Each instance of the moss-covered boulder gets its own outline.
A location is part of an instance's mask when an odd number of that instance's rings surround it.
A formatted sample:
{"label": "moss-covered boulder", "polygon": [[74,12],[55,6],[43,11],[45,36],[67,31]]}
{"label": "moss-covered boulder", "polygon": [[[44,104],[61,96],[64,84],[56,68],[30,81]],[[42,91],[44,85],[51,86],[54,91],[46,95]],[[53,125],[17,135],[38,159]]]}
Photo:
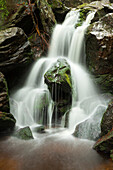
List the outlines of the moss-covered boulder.
{"label": "moss-covered boulder", "polygon": [[[97,22],[94,23],[89,26],[86,36],[86,55],[87,65],[91,73],[95,74],[98,78],[98,83],[99,85],[100,83],[102,88],[100,89],[105,89],[106,93],[107,91],[108,93],[110,88],[112,93],[113,92],[113,88],[112,84],[113,80],[113,30],[112,32],[113,24],[113,13],[109,13],[103,17]],[[106,77],[106,76],[108,76],[106,80],[105,83],[101,84],[102,79]]]}
{"label": "moss-covered boulder", "polygon": [[0,110],[0,133],[5,132],[11,132],[13,129],[15,125],[16,121],[14,117],[11,113],[1,112]]}
{"label": "moss-covered boulder", "polygon": [[27,37],[21,28],[16,27],[12,27],[5,30],[0,31],[0,71],[4,73],[6,77],[9,73],[9,72],[13,70],[14,73],[16,69],[24,67],[23,68],[33,61],[33,57],[30,44],[27,38]]}
{"label": "moss-covered boulder", "polygon": [[103,116],[101,123],[101,136],[106,135],[113,127],[113,99],[108,106],[107,110],[106,111]]}
{"label": "moss-covered boulder", "polygon": [[56,63],[46,72],[44,76],[45,78],[45,82],[48,86],[52,98],[55,103],[55,109],[53,115],[53,121],[55,118],[55,114],[57,111],[57,119],[60,120],[61,118],[65,113],[68,109],[70,109],[72,102],[72,85],[71,72],[70,67],[66,60],[64,59],[58,59]]}
{"label": "moss-covered boulder", "polygon": [[25,128],[21,128],[14,133],[14,136],[20,139],[24,140],[28,140],[33,139],[33,137],[31,129],[28,127],[23,127]]}
{"label": "moss-covered boulder", "polygon": [[95,144],[93,148],[99,152],[106,154],[109,154],[110,155],[113,149],[113,127],[107,134],[99,139]]}

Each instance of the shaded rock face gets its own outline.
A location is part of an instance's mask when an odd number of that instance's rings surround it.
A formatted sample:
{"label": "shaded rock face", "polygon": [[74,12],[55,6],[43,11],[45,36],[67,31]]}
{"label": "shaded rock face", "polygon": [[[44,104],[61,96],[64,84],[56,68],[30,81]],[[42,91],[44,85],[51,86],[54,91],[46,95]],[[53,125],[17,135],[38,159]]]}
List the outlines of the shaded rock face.
{"label": "shaded rock face", "polygon": [[57,22],[60,23],[62,23],[64,20],[66,15],[69,11],[70,9],[65,6],[60,0],[51,0],[53,1],[49,0],[48,1],[49,5],[50,4],[54,14]]}
{"label": "shaded rock face", "polygon": [[38,0],[36,1],[37,3],[37,7],[39,14],[39,21],[41,21],[41,25],[38,25],[41,27],[41,31],[43,29],[46,33],[50,35],[52,31],[53,26],[55,25],[56,21],[55,17],[50,5],[48,4],[47,0]]}
{"label": "shaded rock face", "polygon": [[[102,88],[105,92],[109,92],[109,88],[112,93],[113,93],[113,85],[112,87],[113,79],[113,30],[112,32],[113,24],[113,13],[110,13],[108,14],[102,18],[97,22],[94,23],[89,26],[86,36],[86,58],[88,67],[91,72],[92,73],[96,75],[97,77],[98,78],[96,83],[100,84]],[[104,85],[100,83],[104,82],[105,81]],[[106,79],[106,76],[109,76],[109,78],[107,77]]]}
{"label": "shaded rock face", "polygon": [[15,125],[16,121],[14,117],[11,113],[0,112],[0,133],[3,132],[11,132],[9,131],[13,130],[13,129]]}
{"label": "shaded rock face", "polygon": [[9,112],[9,98],[8,94],[7,83],[5,79],[3,74],[1,72],[0,74],[0,133],[3,132],[9,131],[13,129],[15,125],[16,121],[12,114],[10,113]]}
{"label": "shaded rock face", "polygon": [[107,134],[113,127],[113,99],[111,103],[110,101],[110,104],[109,104],[107,109],[103,116],[101,123],[101,134],[102,136]]}
{"label": "shaded rock face", "polygon": [[30,128],[29,127],[25,127],[23,128],[22,128],[18,130],[14,133],[14,136],[20,139],[27,140],[33,139],[33,136]]}
{"label": "shaded rock face", "polygon": [[[33,32],[34,26],[31,14],[29,9],[28,7],[26,11],[26,7],[23,5],[19,7],[16,13],[12,15],[10,19],[8,21],[3,28],[6,27],[4,28],[18,27],[22,28],[24,31],[26,35],[28,35]],[[32,8],[32,9],[34,13],[36,9],[33,5]]]}
{"label": "shaded rock face", "polygon": [[7,29],[0,32],[0,71],[4,73],[4,74],[9,73],[9,71],[16,69],[19,67],[23,67],[31,62],[33,58],[32,55],[31,48],[26,36],[21,28],[16,27],[12,27],[12,28]]}
{"label": "shaded rock face", "polygon": [[3,74],[0,72],[0,111],[4,112],[8,112],[9,114],[9,101],[8,90],[7,83],[5,79]]}
{"label": "shaded rock face", "polygon": [[[51,96],[55,104],[55,107],[53,115],[53,120],[54,122],[56,115],[58,120],[61,120],[61,118],[65,113],[66,111],[70,109],[72,102],[72,85],[71,74],[70,67],[66,60],[64,59],[58,59],[56,63],[46,72],[44,76],[45,78],[45,82],[48,86],[49,90],[51,94]],[[57,112],[57,116],[56,114]]]}
{"label": "shaded rock face", "polygon": [[105,153],[110,155],[110,153],[112,157],[113,143],[113,128],[109,131],[111,132],[109,132],[104,136],[98,140],[95,144],[93,148],[99,152]]}

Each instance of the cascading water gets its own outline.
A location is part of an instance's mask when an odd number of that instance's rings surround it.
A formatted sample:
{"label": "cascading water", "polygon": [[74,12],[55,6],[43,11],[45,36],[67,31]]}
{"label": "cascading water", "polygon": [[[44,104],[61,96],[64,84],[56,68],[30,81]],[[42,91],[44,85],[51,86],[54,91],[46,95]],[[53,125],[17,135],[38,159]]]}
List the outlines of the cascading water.
{"label": "cascading water", "polygon": [[[69,130],[73,130],[75,126],[80,122],[87,119],[92,115],[93,115],[97,112],[98,108],[102,107],[102,110],[100,108],[100,112],[101,112],[106,109],[106,105],[104,100],[98,96],[97,91],[92,82],[89,75],[86,70],[80,63],[85,63],[84,35],[87,28],[90,22],[93,17],[94,13],[90,13],[87,17],[83,24],[75,29],[75,27],[79,20],[79,11],[72,11],[68,13],[64,22],[62,25],[58,24],[55,28],[52,37],[50,49],[48,54],[48,58],[44,58],[37,61],[32,70],[23,88],[19,89],[16,93],[12,95],[10,101],[11,107],[11,111],[14,115],[17,120],[17,124],[22,126],[29,125],[39,124],[44,122],[44,116],[48,118],[48,123],[51,128],[51,123],[53,107],[53,103],[50,96],[49,92],[44,82],[44,74],[51,65],[56,61],[58,57],[66,57],[67,60],[71,67],[72,78],[73,82],[73,95],[72,108],[70,112],[69,121]],[[41,104],[45,102],[44,107],[41,108]],[[100,122],[100,117],[99,120]],[[88,134],[88,129],[87,132]]]}

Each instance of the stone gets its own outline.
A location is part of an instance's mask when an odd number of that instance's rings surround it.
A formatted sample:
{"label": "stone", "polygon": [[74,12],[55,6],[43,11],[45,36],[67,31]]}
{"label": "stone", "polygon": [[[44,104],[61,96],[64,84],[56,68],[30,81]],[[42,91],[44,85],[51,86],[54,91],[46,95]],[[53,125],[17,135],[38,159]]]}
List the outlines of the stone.
{"label": "stone", "polygon": [[113,127],[107,134],[103,136],[97,141],[93,147],[93,148],[99,152],[101,152],[105,154],[110,154],[110,153],[113,149]]}
{"label": "stone", "polygon": [[38,26],[41,27],[41,31],[42,30],[47,34],[51,35],[53,26],[55,25],[56,21],[54,14],[51,7],[48,3],[47,0],[37,0],[36,3],[37,3],[37,7],[39,15],[41,25]]}
{"label": "stone", "polygon": [[9,108],[9,99],[8,90],[7,83],[3,74],[0,72],[0,111],[9,113],[10,109]]}
{"label": "stone", "polygon": [[58,59],[56,63],[46,72],[44,76],[45,80],[45,82],[48,86],[48,88],[51,94],[51,96],[54,102],[55,106],[53,115],[53,119],[55,119],[55,114],[57,110],[57,119],[60,120],[61,120],[61,118],[65,113],[65,112],[71,108],[72,100],[72,85],[71,72],[70,67],[66,60],[64,59]]}
{"label": "stone", "polygon": [[[3,29],[14,27],[18,27],[23,29],[26,35],[28,35],[32,33],[34,28],[33,20],[30,12],[30,9],[24,5],[21,5],[16,12],[16,13],[13,14],[9,19],[7,23],[6,22],[3,28],[5,28]],[[32,5],[33,14],[35,12],[36,8],[36,7]]]}
{"label": "stone", "polygon": [[0,110],[0,133],[9,132],[11,132],[14,128],[16,121],[14,117],[11,113],[1,112]]}
{"label": "stone", "polygon": [[107,109],[103,116],[101,123],[101,136],[106,135],[113,127],[113,99],[109,104]]}
{"label": "stone", "polygon": [[96,114],[94,114],[88,118],[77,125],[73,134],[76,137],[84,139],[95,140],[95,142],[98,138],[99,139],[101,132],[101,130],[100,125],[103,114],[105,112],[105,108],[101,106],[99,106],[95,113]]}
{"label": "stone", "polygon": [[[113,77],[113,33],[112,29],[113,25],[113,13],[109,13],[103,17],[97,22],[94,23],[89,26],[85,37],[86,39],[86,60],[88,68],[92,74],[96,75],[98,78],[99,84],[100,84],[102,85],[102,89],[105,89],[105,92],[109,92],[108,88],[110,88],[113,93],[113,85],[112,87]],[[107,78],[106,82],[103,84],[101,84],[102,77],[103,76],[107,76],[110,78]],[[100,81],[99,79],[100,77]],[[105,80],[105,77],[104,78]]]}
{"label": "stone", "polygon": [[14,136],[20,139],[24,140],[28,140],[33,139],[32,131],[31,131],[30,127],[26,126],[28,127],[21,128],[14,133]]}
{"label": "stone", "polygon": [[4,73],[6,76],[12,69],[14,72],[15,68],[17,70],[19,68],[24,67],[32,61],[33,61],[33,57],[29,41],[28,41],[27,37],[21,28],[16,27],[12,27],[5,30],[0,31],[0,71]]}
{"label": "stone", "polygon": [[66,15],[70,10],[70,8],[68,8],[64,5],[65,4],[60,1],[62,0],[51,0],[53,1],[49,0],[48,1],[49,5],[50,4],[54,14],[57,22],[60,23],[62,23],[64,20]]}

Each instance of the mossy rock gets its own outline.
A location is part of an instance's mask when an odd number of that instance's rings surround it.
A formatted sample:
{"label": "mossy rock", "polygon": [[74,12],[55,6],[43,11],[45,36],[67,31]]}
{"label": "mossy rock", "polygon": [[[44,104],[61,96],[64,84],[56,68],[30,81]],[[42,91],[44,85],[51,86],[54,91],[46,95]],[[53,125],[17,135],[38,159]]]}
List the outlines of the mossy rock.
{"label": "mossy rock", "polygon": [[26,127],[22,128],[18,130],[14,133],[14,136],[20,139],[24,140],[28,140],[33,139],[32,131],[31,131],[30,127]]}
{"label": "mossy rock", "polygon": [[66,112],[71,108],[72,100],[72,83],[71,72],[70,67],[66,60],[62,58],[59,58],[54,65],[46,72],[44,76],[45,80],[45,82],[48,86],[48,88],[51,94],[51,96],[54,102],[55,106],[53,116],[53,121],[54,121],[56,110],[57,112],[57,119],[60,120],[61,120],[61,118],[65,113]]}

